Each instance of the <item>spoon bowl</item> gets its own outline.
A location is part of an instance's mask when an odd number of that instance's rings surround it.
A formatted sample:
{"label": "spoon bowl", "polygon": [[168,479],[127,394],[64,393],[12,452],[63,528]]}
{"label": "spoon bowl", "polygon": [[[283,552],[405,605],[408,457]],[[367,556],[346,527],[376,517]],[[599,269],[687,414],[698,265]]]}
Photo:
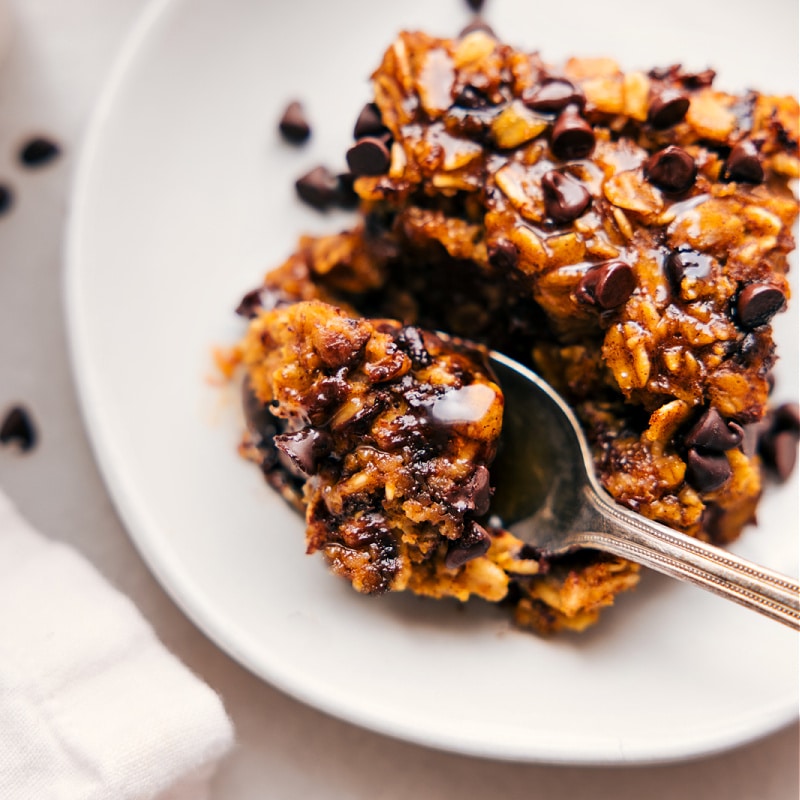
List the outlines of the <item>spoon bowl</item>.
{"label": "spoon bowl", "polygon": [[506,398],[501,449],[493,467],[493,483],[498,487],[491,508],[516,537],[549,555],[558,555],[582,548],[596,549],[614,554],[710,590],[800,631],[800,584],[794,579],[770,570],[643,517],[619,505],[604,491],[595,475],[591,452],[575,415],[558,393],[535,373],[500,353],[491,352],[490,361]]}

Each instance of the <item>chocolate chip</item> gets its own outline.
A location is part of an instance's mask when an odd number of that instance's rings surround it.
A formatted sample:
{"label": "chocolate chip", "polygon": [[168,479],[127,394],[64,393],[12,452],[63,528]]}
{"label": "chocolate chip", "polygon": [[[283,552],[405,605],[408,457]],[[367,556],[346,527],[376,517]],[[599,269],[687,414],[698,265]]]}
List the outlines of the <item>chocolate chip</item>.
{"label": "chocolate chip", "polygon": [[349,168],[354,175],[361,176],[370,176],[383,175],[388,171],[391,161],[389,148],[383,139],[375,136],[368,136],[362,138],[347,151],[346,157]]}
{"label": "chocolate chip", "polygon": [[319,210],[326,210],[337,203],[339,190],[339,178],[324,166],[318,166],[298,179],[295,184],[296,190],[300,198],[309,205]]}
{"label": "chocolate chip", "polygon": [[695,448],[721,453],[739,446],[743,440],[744,432],[742,427],[734,421],[726,421],[715,407],[711,407],[706,411],[689,432],[685,440],[686,447]]}
{"label": "chocolate chip", "polygon": [[787,480],[792,473],[797,462],[798,436],[790,430],[778,431],[773,430],[765,433],[759,441],[759,453],[765,466],[773,472],[781,482]]}
{"label": "chocolate chip", "polygon": [[800,438],[800,408],[796,402],[782,404],[774,410],[772,426],[775,431],[790,431]]}
{"label": "chocolate chip", "polygon": [[466,0],[468,6],[475,12],[480,12],[484,4],[484,0]]}
{"label": "chocolate chip", "polygon": [[519,250],[509,239],[500,239],[489,244],[487,248],[488,254],[488,260],[492,267],[504,271],[510,271],[516,269],[519,261]]}
{"label": "chocolate chip", "polygon": [[644,175],[649,182],[668,193],[683,193],[693,185],[697,172],[697,168],[693,158],[684,150],[674,145],[670,145],[654,154],[644,162]]}
{"label": "chocolate chip", "polygon": [[686,479],[693,488],[702,493],[715,491],[725,484],[732,474],[732,469],[726,455],[717,453],[703,453],[695,449],[690,449],[687,458],[687,464]]}
{"label": "chocolate chip", "polygon": [[379,136],[388,130],[383,123],[378,105],[373,102],[369,102],[364,106],[359,114],[354,127],[354,138],[359,139],[366,136]]}
{"label": "chocolate chip", "polygon": [[711,86],[716,76],[716,71],[710,68],[699,72],[691,73],[681,73],[678,78],[686,88],[693,89],[705,88]]}
{"label": "chocolate chip", "polygon": [[578,104],[569,104],[561,113],[557,119],[551,134],[551,149],[557,157],[565,160],[584,158],[592,152],[595,144],[595,135],[590,125],[580,116]]}
{"label": "chocolate chip", "polygon": [[59,146],[51,140],[41,137],[37,137],[28,141],[21,149],[19,155],[19,159],[23,165],[30,167],[38,167],[46,164],[53,160],[59,155],[61,151]]}
{"label": "chocolate chip", "polygon": [[485,33],[493,38],[497,39],[497,35],[488,23],[480,17],[476,17],[459,32],[459,38],[465,37],[473,32],[480,31]]}
{"label": "chocolate chip", "polygon": [[722,172],[723,180],[755,184],[761,184],[764,180],[764,171],[757,148],[751,140],[743,140],[734,146],[725,162]]}
{"label": "chocolate chip", "polygon": [[544,173],[541,180],[544,196],[545,207],[548,215],[557,222],[564,223],[571,221],[582,215],[591,203],[591,196],[585,187],[579,182],[570,176],[555,170]]}
{"label": "chocolate chip", "polygon": [[524,104],[533,110],[541,112],[558,112],[562,110],[568,105],[572,104],[581,107],[585,104],[585,97],[582,91],[570,82],[562,79],[555,79],[541,85],[525,91],[521,97]]}
{"label": "chocolate chip", "polygon": [[[481,90],[471,85],[467,85],[459,90],[454,100],[454,105],[461,108],[474,110],[487,108],[490,104],[489,100]],[[475,133],[481,134],[482,126],[480,126],[480,130],[476,128]],[[471,115],[466,119],[473,120],[475,116]]]}
{"label": "chocolate chip", "polygon": [[681,69],[681,64],[673,64],[666,67],[657,67],[653,68],[648,72],[648,76],[654,80],[664,81],[667,80],[674,80]]}
{"label": "chocolate chip", "polygon": [[284,139],[294,144],[299,144],[304,142],[311,136],[311,129],[304,112],[303,106],[297,101],[293,101],[287,106],[279,123],[279,129]]}
{"label": "chocolate chip", "polygon": [[275,436],[274,441],[280,453],[288,457],[287,467],[292,471],[308,477],[314,473],[320,461],[329,453],[332,446],[332,440],[328,432],[312,427],[308,427],[296,432]]}
{"label": "chocolate chip", "polygon": [[6,185],[0,184],[0,215],[7,213],[13,204],[13,193],[10,187]]}
{"label": "chocolate chip", "polygon": [[489,510],[490,500],[492,492],[489,482],[489,470],[481,464],[463,485],[459,486],[448,500],[461,512],[473,512],[479,516],[484,514]]}
{"label": "chocolate chip", "polygon": [[460,539],[451,543],[445,557],[445,566],[449,569],[458,569],[469,561],[485,555],[491,544],[491,537],[487,531],[477,523],[473,521]]}
{"label": "chocolate chip", "polygon": [[672,88],[668,88],[663,90],[651,99],[648,110],[648,120],[656,129],[664,129],[675,125],[684,118],[688,110],[690,103],[689,99],[684,93]]}
{"label": "chocolate chip", "polygon": [[708,277],[711,271],[711,257],[688,248],[680,248],[669,253],[665,260],[665,271],[674,290],[679,293],[683,277],[702,279]]}
{"label": "chocolate chip", "polygon": [[423,334],[419,328],[412,326],[405,326],[398,333],[395,339],[398,346],[409,355],[414,366],[418,368],[429,366],[431,362],[431,358],[425,346]]}
{"label": "chocolate chip", "polygon": [[736,305],[739,322],[746,329],[753,329],[768,322],[774,315],[784,307],[786,299],[784,294],[779,288],[769,284],[755,283],[747,286],[740,292]]}
{"label": "chocolate chip", "polygon": [[0,427],[0,444],[16,443],[24,453],[35,446],[37,439],[36,429],[28,411],[23,406],[14,406],[7,413]]}
{"label": "chocolate chip", "polygon": [[604,310],[608,310],[618,307],[627,301],[636,287],[636,278],[632,267],[624,261],[614,260],[590,268],[581,278],[576,293],[578,299],[586,304],[595,305]]}
{"label": "chocolate chip", "polygon": [[259,314],[260,309],[271,309],[276,306],[279,298],[275,292],[265,286],[261,286],[245,294],[239,303],[235,310],[236,314],[250,320]]}

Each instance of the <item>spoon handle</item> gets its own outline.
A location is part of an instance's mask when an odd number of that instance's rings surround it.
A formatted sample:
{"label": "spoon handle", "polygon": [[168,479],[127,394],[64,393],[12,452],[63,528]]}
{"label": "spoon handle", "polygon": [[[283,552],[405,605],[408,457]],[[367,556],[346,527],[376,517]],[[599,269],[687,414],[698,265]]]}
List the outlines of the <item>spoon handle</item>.
{"label": "spoon handle", "polygon": [[694,584],[730,599],[783,623],[795,630],[800,630],[800,585],[797,581],[652,521],[615,504],[612,500],[587,487],[585,493],[585,529],[592,532],[572,534],[569,543],[609,552]]}

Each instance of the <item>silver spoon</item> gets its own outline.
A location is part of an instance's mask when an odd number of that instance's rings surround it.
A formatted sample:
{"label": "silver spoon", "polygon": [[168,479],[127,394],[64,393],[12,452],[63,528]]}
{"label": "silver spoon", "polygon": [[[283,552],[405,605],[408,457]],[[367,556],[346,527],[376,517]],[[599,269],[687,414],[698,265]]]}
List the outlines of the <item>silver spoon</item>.
{"label": "silver spoon", "polygon": [[517,537],[553,556],[582,547],[605,551],[697,585],[779,621],[796,630],[800,630],[800,586],[799,582],[671,529],[617,505],[596,480],[589,448],[574,414],[556,392],[536,374],[496,351],[490,359],[506,397],[502,453],[493,466],[493,482],[498,488],[491,507]]}

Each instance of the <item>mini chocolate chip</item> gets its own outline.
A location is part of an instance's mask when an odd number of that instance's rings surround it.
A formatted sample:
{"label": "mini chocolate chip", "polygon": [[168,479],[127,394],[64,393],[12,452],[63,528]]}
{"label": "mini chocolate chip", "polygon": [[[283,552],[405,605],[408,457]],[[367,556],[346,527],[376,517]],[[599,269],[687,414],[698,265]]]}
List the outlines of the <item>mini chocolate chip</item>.
{"label": "mini chocolate chip", "polygon": [[54,142],[48,139],[41,137],[37,137],[28,141],[21,149],[19,155],[19,159],[23,165],[30,167],[37,167],[45,165],[56,158],[61,152],[60,147]]}
{"label": "mini chocolate chip", "polygon": [[484,4],[484,0],[466,0],[468,6],[475,12],[480,12]]}
{"label": "mini chocolate chip", "polygon": [[590,305],[596,305],[605,311],[618,307],[627,301],[636,287],[636,279],[634,271],[630,265],[622,261],[614,260],[590,268],[581,278],[576,293],[579,300]]}
{"label": "mini chocolate chip", "polygon": [[740,445],[744,436],[743,428],[734,421],[725,421],[716,408],[710,407],[701,417],[688,433],[685,440],[686,447],[697,448],[721,453],[734,448]]}
{"label": "mini chocolate chip", "polygon": [[743,140],[734,146],[725,162],[722,172],[723,180],[755,184],[761,184],[764,180],[764,171],[757,148],[751,140]]}
{"label": "mini chocolate chip", "polygon": [[688,111],[690,100],[684,93],[672,88],[666,88],[651,99],[648,110],[648,120],[654,128],[661,129],[669,128],[682,120]]}
{"label": "mini chocolate chip", "polygon": [[585,97],[582,91],[570,82],[562,79],[554,79],[534,88],[526,90],[521,97],[524,104],[533,110],[541,112],[558,112],[562,110],[568,105],[572,104],[581,107],[585,106]]}
{"label": "mini chocolate chip", "polygon": [[388,171],[391,161],[389,148],[383,139],[374,136],[360,138],[347,152],[346,157],[349,168],[354,175],[361,176],[370,176],[383,175]]}
{"label": "mini chocolate chip", "polygon": [[236,314],[250,320],[259,314],[260,309],[270,310],[276,307],[281,297],[271,289],[265,286],[261,286],[254,289],[244,295],[235,310]]}
{"label": "mini chocolate chip", "polygon": [[644,163],[644,175],[649,182],[668,193],[683,193],[693,185],[697,172],[697,168],[693,158],[684,150],[674,145],[670,145],[650,156]]}
{"label": "mini chocolate chip", "polygon": [[316,428],[308,427],[296,432],[278,435],[273,439],[280,453],[288,457],[290,469],[304,476],[309,476],[313,474],[319,463],[330,451],[332,444],[331,436],[326,432]]}
{"label": "mini chocolate chip", "polygon": [[13,203],[13,193],[11,188],[4,184],[0,184],[0,215],[4,214],[9,211]]}
{"label": "mini chocolate chip", "polygon": [[21,406],[14,406],[7,413],[0,427],[0,444],[7,444],[15,442],[23,452],[30,450],[35,446],[37,439],[36,429],[28,411]]}
{"label": "mini chocolate chip", "polygon": [[555,170],[551,170],[543,175],[541,180],[544,196],[545,207],[548,215],[557,222],[562,223],[570,222],[584,213],[591,203],[591,196],[585,187],[579,182],[570,176]]}
{"label": "mini chocolate chip", "polygon": [[[477,88],[471,85],[465,85],[457,94],[454,100],[454,105],[462,108],[474,110],[487,108],[490,104],[488,98]],[[472,116],[466,118],[472,120]],[[475,130],[479,133],[481,131]]]}
{"label": "mini chocolate chip", "polygon": [[678,78],[686,88],[693,89],[706,88],[711,86],[716,76],[716,71],[710,68],[699,72],[691,73],[681,73]]}
{"label": "mini chocolate chip", "polygon": [[287,106],[279,123],[279,129],[282,136],[288,141],[294,144],[299,144],[304,142],[311,136],[311,129],[306,117],[302,104],[297,101],[293,101]]}
{"label": "mini chocolate chip", "polygon": [[504,271],[510,271],[516,269],[519,262],[519,251],[516,245],[507,239],[500,239],[489,244],[487,248],[488,254],[488,260],[492,267]]}
{"label": "mini chocolate chip", "polygon": [[399,347],[410,356],[414,367],[425,367],[431,365],[431,358],[425,346],[423,334],[419,328],[412,326],[405,326],[398,333],[395,340]]}
{"label": "mini chocolate chip", "polygon": [[717,453],[703,453],[694,449],[690,449],[687,456],[687,469],[686,476],[687,480],[692,487],[702,493],[715,491],[725,484],[732,474],[732,469],[726,455]]}
{"label": "mini chocolate chip", "polygon": [[475,17],[472,21],[463,28],[459,33],[459,38],[463,38],[472,33],[478,31],[482,31],[493,38],[497,39],[497,35],[488,23],[480,17]]}
{"label": "mini chocolate chip", "polygon": [[784,294],[779,288],[769,284],[755,283],[748,285],[741,291],[737,300],[736,307],[740,324],[746,329],[753,329],[768,322],[772,317],[784,307],[786,299]]}
{"label": "mini chocolate chip", "polygon": [[790,402],[788,403],[783,403],[774,410],[772,428],[777,431],[790,431],[800,438],[800,408],[796,402]]}
{"label": "mini chocolate chip", "polygon": [[785,481],[792,473],[797,462],[798,436],[790,430],[778,431],[772,430],[765,433],[759,441],[759,454],[767,468],[774,472],[781,482]]}
{"label": "mini chocolate chip", "polygon": [[580,116],[578,104],[569,104],[561,113],[557,119],[551,134],[551,149],[557,157],[566,160],[584,158],[592,152],[595,144],[595,136],[591,126]]}
{"label": "mini chocolate chip", "polygon": [[469,561],[485,555],[491,544],[491,537],[487,531],[477,523],[473,521],[460,539],[451,543],[445,557],[445,566],[449,569],[458,569]]}
{"label": "mini chocolate chip", "polygon": [[481,516],[489,510],[490,500],[492,492],[489,482],[489,470],[481,464],[465,483],[457,488],[448,499],[458,511],[463,513],[469,511]]}
{"label": "mini chocolate chip", "polygon": [[671,251],[666,257],[664,266],[668,278],[674,290],[679,293],[683,277],[702,279],[708,277],[711,271],[711,257],[688,248],[681,248]]}
{"label": "mini chocolate chip", "polygon": [[296,190],[301,199],[309,205],[319,210],[326,210],[337,202],[339,190],[339,178],[324,166],[318,166],[299,178],[295,184]]}
{"label": "mini chocolate chip", "polygon": [[354,138],[359,139],[366,136],[374,136],[383,134],[388,130],[383,123],[378,106],[373,102],[369,102],[364,106],[359,114],[354,127]]}

